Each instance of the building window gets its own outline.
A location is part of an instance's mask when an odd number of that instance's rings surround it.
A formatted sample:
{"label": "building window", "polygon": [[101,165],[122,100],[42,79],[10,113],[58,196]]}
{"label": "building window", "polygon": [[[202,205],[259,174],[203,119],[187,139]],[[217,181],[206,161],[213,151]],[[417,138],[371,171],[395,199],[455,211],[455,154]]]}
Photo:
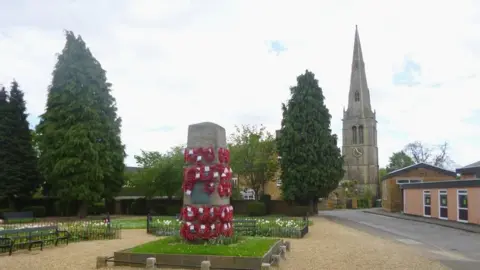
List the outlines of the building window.
{"label": "building window", "polygon": [[360,128],[358,130],[359,136],[359,143],[362,144],[364,143],[364,136],[363,127],[362,125],[358,127]]}
{"label": "building window", "polygon": [[424,205],[423,203],[424,209],[424,213],[423,213],[425,217],[431,217],[431,195],[429,190],[424,190],[423,193],[423,199]]}
{"label": "building window", "polygon": [[355,144],[357,143],[357,130],[356,126],[353,126],[352,129],[352,143]]}
{"label": "building window", "polygon": [[457,221],[467,223],[468,221],[468,194],[467,190],[457,190]]}
{"label": "building window", "polygon": [[360,95],[359,91],[356,91],[355,93],[354,100],[355,98],[355,102],[361,101],[360,100]]}
{"label": "building window", "polygon": [[415,179],[397,179],[396,182],[397,184],[401,184],[416,183],[421,183],[422,181],[423,180]]}

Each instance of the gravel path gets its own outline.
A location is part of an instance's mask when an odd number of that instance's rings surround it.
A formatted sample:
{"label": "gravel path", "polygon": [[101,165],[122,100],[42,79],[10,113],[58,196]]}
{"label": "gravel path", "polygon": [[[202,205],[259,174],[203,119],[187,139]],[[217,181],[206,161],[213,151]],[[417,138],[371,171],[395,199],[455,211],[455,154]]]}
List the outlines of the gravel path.
{"label": "gravel path", "polygon": [[327,220],[322,218],[313,218],[314,226],[309,228],[309,232],[304,239],[298,240],[295,239],[291,240],[291,252],[287,254],[287,260],[282,262],[280,269],[285,270],[289,269],[306,270],[326,269],[331,270],[364,270],[379,269],[392,270],[443,270],[450,269],[437,262],[431,261],[416,254],[414,248],[374,236]]}
{"label": "gravel path", "polygon": [[[302,240],[291,240],[293,250],[287,254],[287,260],[281,262],[281,267],[276,269],[285,270],[289,269],[306,270],[327,269],[332,270],[370,269],[403,270],[407,269],[432,270],[450,269],[437,263],[416,255],[415,250],[402,244],[383,239],[319,218],[314,218],[314,226],[310,227],[310,233]],[[0,270],[50,270],[63,269],[76,270],[95,269],[95,256],[112,256],[114,251],[134,246],[154,239],[154,237],[145,234],[145,230],[123,230],[121,240],[110,240],[75,243],[68,246],[63,246],[47,248],[43,251],[20,251],[11,256],[0,255]],[[119,270],[136,269],[128,267],[110,267]]]}

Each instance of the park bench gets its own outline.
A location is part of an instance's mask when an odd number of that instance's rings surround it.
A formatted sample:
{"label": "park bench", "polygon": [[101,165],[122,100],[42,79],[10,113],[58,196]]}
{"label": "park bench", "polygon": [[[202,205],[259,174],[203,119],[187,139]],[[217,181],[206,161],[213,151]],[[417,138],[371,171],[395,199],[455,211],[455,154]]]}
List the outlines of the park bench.
{"label": "park bench", "polygon": [[17,220],[28,221],[32,221],[35,219],[32,211],[24,211],[22,212],[5,212],[2,214],[5,221],[5,222],[9,222]]}
{"label": "park bench", "polygon": [[70,236],[69,232],[65,230],[59,230],[57,226],[45,226],[43,227],[24,228],[12,229],[8,229],[0,231],[0,249],[8,249],[10,256],[12,252],[15,245],[22,245],[20,246],[28,245],[28,250],[30,251],[33,245],[38,244],[40,245],[40,249],[43,250],[44,242],[54,242],[56,247],[59,241],[65,240],[67,245],[69,240]]}
{"label": "park bench", "polygon": [[257,225],[257,221],[254,219],[234,219],[233,221],[233,225],[235,233],[237,233],[241,235],[247,235],[254,236],[256,232]]}

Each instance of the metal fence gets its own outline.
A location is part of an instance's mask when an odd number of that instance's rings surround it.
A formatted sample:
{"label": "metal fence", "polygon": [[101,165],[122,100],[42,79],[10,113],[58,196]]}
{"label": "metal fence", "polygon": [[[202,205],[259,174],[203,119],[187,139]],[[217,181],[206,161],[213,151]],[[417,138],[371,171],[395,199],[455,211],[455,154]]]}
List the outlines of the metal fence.
{"label": "metal fence", "polygon": [[[24,223],[0,224],[0,246],[4,246],[9,240],[4,238],[9,238],[14,240],[14,248],[15,250],[27,248],[30,242],[35,241],[41,241],[45,247],[56,243],[52,240],[57,229],[61,231],[67,231],[69,235],[69,239],[68,242],[75,242],[96,240],[117,239],[121,238],[121,225],[114,225],[104,220],[85,220],[83,221],[67,221],[63,222],[59,221],[47,221]],[[2,247],[4,248],[0,248],[0,253],[8,252],[8,248]]]}
{"label": "metal fence", "polygon": [[[252,217],[238,217],[233,219],[233,226],[235,234],[245,236],[275,237],[296,238],[302,238],[309,232],[309,220],[307,216],[302,218],[282,217],[260,217],[256,218]],[[177,217],[154,216],[148,215],[147,218],[147,233],[159,236],[165,236],[178,235],[180,230],[181,220]]]}

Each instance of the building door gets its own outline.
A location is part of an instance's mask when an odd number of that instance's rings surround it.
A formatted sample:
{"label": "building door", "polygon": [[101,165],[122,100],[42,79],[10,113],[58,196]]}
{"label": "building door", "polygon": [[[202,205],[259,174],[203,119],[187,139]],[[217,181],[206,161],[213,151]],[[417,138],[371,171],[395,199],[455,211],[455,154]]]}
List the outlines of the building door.
{"label": "building door", "polygon": [[468,222],[468,194],[467,190],[457,190],[457,201],[458,205],[457,210],[457,221],[462,222]]}
{"label": "building door", "polygon": [[431,217],[431,196],[430,191],[423,191],[424,212],[424,216],[427,217]]}
{"label": "building door", "polygon": [[401,198],[402,204],[401,202],[402,207],[401,211],[404,212],[405,212],[406,208],[405,192],[403,188],[401,188]]}
{"label": "building door", "polygon": [[439,190],[439,218],[447,220],[448,218],[448,208],[447,191],[445,190]]}

